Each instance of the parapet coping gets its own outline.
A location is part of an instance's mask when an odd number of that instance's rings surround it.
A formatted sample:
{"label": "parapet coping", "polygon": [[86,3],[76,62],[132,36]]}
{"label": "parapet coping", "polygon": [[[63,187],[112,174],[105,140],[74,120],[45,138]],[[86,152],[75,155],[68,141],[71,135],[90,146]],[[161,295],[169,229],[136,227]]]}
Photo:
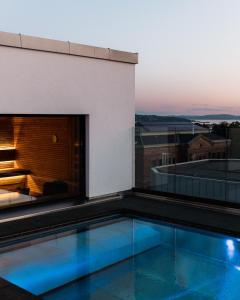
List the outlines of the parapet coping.
{"label": "parapet coping", "polygon": [[75,43],[68,41],[63,41],[45,38],[30,36],[19,33],[20,34],[4,32],[0,31],[0,46],[14,47],[17,48],[34,50],[48,52],[58,53],[71,55],[92,58],[134,64],[138,64],[138,53],[136,53],[121,51],[108,48],[104,48]]}

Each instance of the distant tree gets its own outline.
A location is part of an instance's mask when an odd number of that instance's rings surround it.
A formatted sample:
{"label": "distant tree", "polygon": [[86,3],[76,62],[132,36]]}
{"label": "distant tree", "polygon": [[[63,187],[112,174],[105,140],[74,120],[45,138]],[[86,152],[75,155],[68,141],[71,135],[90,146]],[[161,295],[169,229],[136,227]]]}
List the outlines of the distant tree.
{"label": "distant tree", "polygon": [[203,123],[195,122],[194,124],[198,126],[203,127],[209,129],[211,128],[209,127],[211,127],[209,123]]}
{"label": "distant tree", "polygon": [[219,124],[213,124],[212,129],[212,133],[213,133],[220,136],[227,138],[228,137],[229,125],[227,122],[223,122]]}
{"label": "distant tree", "polygon": [[240,128],[240,122],[238,121],[234,121],[236,122],[232,122],[229,126],[229,128]]}
{"label": "distant tree", "polygon": [[226,122],[223,122],[219,124],[214,124],[212,127],[212,133],[216,134],[223,137],[228,138],[229,136],[229,130],[233,128],[240,128],[240,123],[239,121],[235,121],[230,124]]}

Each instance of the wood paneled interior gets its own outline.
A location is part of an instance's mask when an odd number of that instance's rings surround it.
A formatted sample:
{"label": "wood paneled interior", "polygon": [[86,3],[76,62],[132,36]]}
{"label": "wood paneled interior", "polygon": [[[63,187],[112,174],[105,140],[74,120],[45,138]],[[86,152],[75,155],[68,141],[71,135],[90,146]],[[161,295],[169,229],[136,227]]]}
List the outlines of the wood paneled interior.
{"label": "wood paneled interior", "polygon": [[16,151],[15,149],[5,148],[0,147],[0,161],[11,161],[15,160],[16,156]]}
{"label": "wood paneled interior", "polygon": [[13,129],[12,118],[8,117],[0,117],[0,147],[2,146],[6,147],[13,146],[13,136],[14,132]]}
{"label": "wood paneled interior", "polygon": [[[12,118],[0,116],[0,148],[3,147],[13,147],[13,136],[14,132],[13,129]],[[12,161],[7,161],[5,162],[1,161],[0,164],[0,169],[10,168],[14,167],[14,162]]]}
{"label": "wood paneled interior", "polygon": [[41,194],[43,191],[43,183],[56,180],[67,182],[69,187],[69,191],[74,191],[77,185],[74,174],[74,146],[77,142],[75,139],[76,136],[74,130],[77,117],[52,117],[13,117],[14,139],[14,145],[17,150],[17,157],[15,167],[31,170],[32,174],[27,176],[27,185],[32,193],[37,193]]}
{"label": "wood paneled interior", "polygon": [[8,177],[4,178],[0,178],[0,189],[3,190],[15,191],[19,189],[19,188],[23,188],[26,187],[27,183],[27,177],[26,175],[22,175],[20,176]]}
{"label": "wood paneled interior", "polygon": [[14,161],[3,161],[5,162],[0,162],[0,170],[3,169],[10,168],[14,168]]}
{"label": "wood paneled interior", "polygon": [[85,165],[85,152],[84,143],[85,121],[84,117],[74,116],[0,116],[0,151],[7,151],[2,149],[8,147],[14,148],[9,155],[5,154],[5,159],[14,159],[10,161],[0,161],[0,171],[16,168],[29,170],[31,174],[27,175],[4,178],[0,178],[0,189],[4,189],[12,191],[26,188],[30,188],[30,193],[35,195],[43,193],[43,187],[44,183],[54,181],[60,181],[68,184],[68,192],[79,192],[83,188],[85,182],[83,177]]}

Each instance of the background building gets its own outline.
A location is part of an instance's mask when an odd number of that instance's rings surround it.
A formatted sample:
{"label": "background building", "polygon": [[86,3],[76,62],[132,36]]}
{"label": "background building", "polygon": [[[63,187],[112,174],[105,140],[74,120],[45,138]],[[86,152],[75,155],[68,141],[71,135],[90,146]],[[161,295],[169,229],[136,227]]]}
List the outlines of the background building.
{"label": "background building", "polygon": [[212,158],[226,158],[230,143],[230,140],[209,132],[209,129],[189,122],[176,123],[152,122],[138,122],[136,128],[136,185],[139,187],[148,187],[150,184],[151,167],[171,165],[182,162],[193,161]]}

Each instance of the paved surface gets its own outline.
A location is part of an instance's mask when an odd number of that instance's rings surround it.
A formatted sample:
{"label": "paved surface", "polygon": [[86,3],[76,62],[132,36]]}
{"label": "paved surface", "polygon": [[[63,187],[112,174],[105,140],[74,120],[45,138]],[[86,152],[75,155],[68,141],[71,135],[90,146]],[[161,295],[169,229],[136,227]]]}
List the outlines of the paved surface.
{"label": "paved surface", "polygon": [[59,201],[53,200],[54,203],[41,203],[41,204],[22,207],[18,207],[6,209],[0,211],[0,222],[4,220],[6,220],[14,218],[21,217],[38,213],[65,208],[74,206],[78,204],[83,203],[83,201],[74,199],[70,200],[69,199],[67,200],[63,200]]}

